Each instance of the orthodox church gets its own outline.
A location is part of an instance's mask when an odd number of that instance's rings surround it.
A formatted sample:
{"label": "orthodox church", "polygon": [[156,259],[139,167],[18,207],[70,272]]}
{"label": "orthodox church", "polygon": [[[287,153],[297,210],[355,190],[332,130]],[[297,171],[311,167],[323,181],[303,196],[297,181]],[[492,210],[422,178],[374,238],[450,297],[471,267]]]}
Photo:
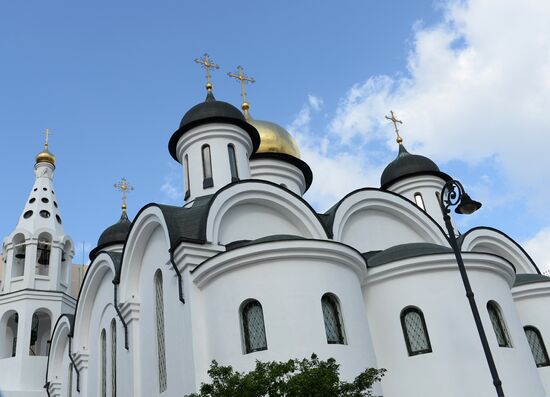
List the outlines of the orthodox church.
{"label": "orthodox church", "polygon": [[[103,231],[90,255],[91,264],[76,294],[71,291],[74,245],[64,226],[53,184],[56,159],[47,147],[36,156],[35,181],[14,231],[3,240],[0,304],[0,389],[5,397],[186,396],[209,380],[207,372],[212,359],[241,371],[253,370],[255,362],[309,357],[314,352],[323,359],[334,357],[341,366],[341,378],[351,380],[367,367],[386,368],[387,373],[374,392],[385,397],[485,397],[504,394],[509,397],[550,397],[550,361],[545,343],[550,342],[550,283],[523,248],[503,232],[490,227],[477,227],[464,232],[446,229],[443,205],[453,194],[443,190],[453,178],[426,157],[408,152],[399,137],[397,157],[383,171],[379,185],[349,192],[324,213],[317,213],[303,197],[314,179],[310,168],[300,157],[299,147],[290,134],[276,123],[251,118],[243,84],[250,79],[241,70],[232,76],[240,80],[244,102],[241,110],[214,97],[209,69],[218,67],[206,56],[197,60],[207,71],[206,99],[187,111],[167,144],[171,157],[182,165],[186,200],[181,207],[149,203],[130,221],[124,204],[120,220]],[[476,296],[466,296],[462,267]],[[130,188],[124,181],[119,186],[124,192]]]}

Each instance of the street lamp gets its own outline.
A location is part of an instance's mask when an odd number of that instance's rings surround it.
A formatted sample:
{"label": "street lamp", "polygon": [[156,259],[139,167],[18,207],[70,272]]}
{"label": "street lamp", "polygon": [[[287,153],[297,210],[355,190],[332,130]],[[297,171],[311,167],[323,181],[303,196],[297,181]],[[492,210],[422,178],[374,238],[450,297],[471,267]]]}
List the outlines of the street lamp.
{"label": "street lamp", "polygon": [[493,381],[498,397],[504,397],[502,385],[488,342],[483,326],[463,260],[455,235],[450,216],[450,207],[456,207],[455,212],[459,214],[471,214],[476,211],[481,207],[481,203],[471,199],[460,182],[456,180],[449,180],[444,186],[441,192],[439,202],[448,235],[448,240],[454,252],[464,287],[476,325]]}

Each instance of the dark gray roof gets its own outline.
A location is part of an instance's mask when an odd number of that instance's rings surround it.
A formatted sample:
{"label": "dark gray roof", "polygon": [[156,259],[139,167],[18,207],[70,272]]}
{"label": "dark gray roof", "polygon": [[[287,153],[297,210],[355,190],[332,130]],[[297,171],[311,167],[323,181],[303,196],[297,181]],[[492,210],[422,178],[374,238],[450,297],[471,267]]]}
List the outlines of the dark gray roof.
{"label": "dark gray roof", "polygon": [[169,142],[169,151],[173,158],[177,161],[176,148],[178,142],[182,135],[193,128],[203,124],[220,122],[221,123],[227,123],[236,125],[247,131],[251,138],[253,143],[253,152],[255,152],[259,146],[260,142],[259,134],[255,127],[248,123],[241,111],[232,105],[226,102],[216,100],[211,91],[209,91],[205,101],[194,106],[186,112],[181,121],[179,129],[173,134]]}
{"label": "dark gray roof", "polygon": [[305,182],[305,191],[307,191],[311,185],[313,178],[313,174],[311,169],[307,163],[302,160],[286,153],[266,152],[256,153],[251,156],[251,160],[258,159],[274,159],[286,162],[292,164],[300,170],[304,176]]}
{"label": "dark gray roof", "polygon": [[226,245],[226,250],[229,251],[237,248],[268,242],[284,241],[295,240],[304,240],[307,239],[301,236],[284,234],[279,234],[275,235],[267,236],[253,240],[240,240],[232,242]]}
{"label": "dark gray roof", "polygon": [[548,282],[550,281],[550,277],[545,276],[540,274],[517,274],[515,280],[514,287],[517,286],[534,283],[543,282]]}
{"label": "dark gray roof", "polygon": [[115,275],[113,279],[113,283],[118,284],[120,280],[120,275],[122,260],[122,253],[115,252],[111,252],[103,251],[104,252],[111,257],[112,260],[114,264],[115,270]]}
{"label": "dark gray roof", "polygon": [[405,177],[425,174],[429,174],[438,176],[445,180],[451,179],[448,175],[440,171],[439,167],[431,160],[425,156],[417,155],[409,153],[403,145],[399,143],[399,152],[397,158],[390,163],[384,170],[381,176],[381,187],[384,189],[388,187],[392,184]]}
{"label": "dark gray roof", "polygon": [[403,259],[427,255],[436,254],[451,253],[453,252],[451,248],[431,243],[410,243],[394,246],[382,251],[373,251],[362,254],[367,261],[367,266],[370,268],[382,265]]}
{"label": "dark gray roof", "polygon": [[121,244],[125,243],[131,227],[131,223],[127,216],[126,212],[123,212],[118,222],[110,226],[102,232],[98,240],[97,247],[93,249],[90,253],[90,259],[93,259],[100,251],[109,246],[115,244]]}

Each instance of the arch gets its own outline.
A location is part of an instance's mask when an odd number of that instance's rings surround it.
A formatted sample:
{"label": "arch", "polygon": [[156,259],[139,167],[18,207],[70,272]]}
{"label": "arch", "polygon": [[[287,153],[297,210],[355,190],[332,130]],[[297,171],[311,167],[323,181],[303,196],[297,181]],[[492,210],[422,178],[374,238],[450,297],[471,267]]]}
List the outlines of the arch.
{"label": "arch", "polygon": [[100,397],[107,397],[107,342],[106,331],[103,327],[100,334],[100,369],[99,374],[100,380],[99,378],[100,384]]}
{"label": "arch", "polygon": [[400,317],[402,328],[407,349],[409,356],[412,356],[422,354],[431,353],[432,349],[428,331],[423,313],[418,307],[408,306],[402,310]]}
{"label": "arch", "polygon": [[49,353],[49,341],[51,336],[52,320],[52,314],[48,309],[40,308],[33,313],[31,324],[31,335],[29,345],[29,356],[47,356]]}
{"label": "arch", "polygon": [[159,262],[168,262],[170,258],[168,250],[172,248],[168,226],[164,217],[162,210],[155,204],[150,204],[142,209],[136,216],[132,224],[122,255],[120,273],[120,302],[131,301],[133,296],[139,296],[139,282],[141,271],[143,257],[149,241],[154,234],[160,229],[164,238],[166,249],[163,251],[167,254],[165,258],[159,258]]}
{"label": "arch", "polygon": [[5,312],[0,321],[0,359],[8,358],[16,356],[17,346],[17,342],[19,327],[19,316],[17,311],[13,310],[8,310],[10,311]]}
{"label": "arch", "polygon": [[276,184],[262,181],[246,180],[229,185],[219,191],[212,199],[206,225],[206,240],[213,243],[226,244],[239,240],[253,240],[263,237],[281,234],[296,235],[308,238],[327,239],[327,234],[317,215],[305,201],[294,194]]}
{"label": "arch", "polygon": [[53,329],[51,340],[51,344],[48,359],[46,377],[46,381],[52,387],[52,383],[57,383],[59,387],[66,392],[61,395],[71,396],[72,388],[73,367],[68,356],[69,352],[69,339],[71,332],[72,322],[74,318],[72,315],[64,314],[59,317]]}
{"label": "arch", "polygon": [[494,301],[489,301],[487,304],[487,309],[489,316],[496,338],[497,342],[500,347],[512,347],[512,343],[500,306]]}
{"label": "arch", "polygon": [[258,300],[252,299],[246,299],[241,305],[239,310],[240,312],[242,335],[243,347],[244,354],[247,354],[259,351],[267,350],[267,339],[265,329],[265,325],[262,305]]}
{"label": "arch", "polygon": [[327,212],[334,240],[350,245],[362,252],[381,250],[394,246],[408,243],[423,242],[449,246],[447,238],[440,226],[424,211],[411,201],[396,194],[372,188],[366,188],[352,192]]}
{"label": "arch", "polygon": [[540,274],[540,271],[528,253],[514,240],[504,233],[496,229],[488,227],[477,227],[470,230],[460,237],[460,241],[462,251],[480,252],[490,253],[504,258],[514,265],[518,273],[536,274]]}
{"label": "arch", "polygon": [[38,238],[36,259],[35,272],[36,275],[45,276],[49,276],[50,262],[51,253],[52,245],[52,238],[51,234],[46,232],[41,232]]}
{"label": "arch", "polygon": [[321,299],[321,303],[325,328],[327,343],[332,344],[346,344],[344,327],[340,303],[338,297],[331,293],[325,293]]}
{"label": "arch", "polygon": [[95,300],[97,292],[104,278],[108,277],[112,280],[115,276],[116,272],[114,264],[111,257],[106,253],[100,253],[90,265],[82,283],[75,311],[75,338],[77,342],[74,346],[89,346],[89,336],[90,322],[95,305]]}
{"label": "arch", "polygon": [[541,367],[550,366],[550,360],[540,331],[536,327],[532,326],[525,326],[524,331],[533,355],[537,367]]}
{"label": "arch", "polygon": [[70,272],[69,270],[72,263],[72,241],[68,240],[64,242],[63,247],[61,253],[61,281],[69,286],[71,281],[69,278]]}
{"label": "arch", "polygon": [[26,249],[25,237],[23,233],[16,233],[12,239],[13,249],[13,254],[11,274],[12,278],[24,276],[25,267]]}

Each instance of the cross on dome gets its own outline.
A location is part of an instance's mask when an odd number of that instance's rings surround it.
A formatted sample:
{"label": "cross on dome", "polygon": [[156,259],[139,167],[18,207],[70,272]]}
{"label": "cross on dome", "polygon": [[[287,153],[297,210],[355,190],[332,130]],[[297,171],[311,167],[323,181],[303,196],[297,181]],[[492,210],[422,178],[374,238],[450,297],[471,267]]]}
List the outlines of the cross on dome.
{"label": "cross on dome", "polygon": [[126,201],[127,197],[127,193],[133,191],[134,187],[128,184],[126,178],[122,177],[120,181],[118,183],[114,184],[114,188],[119,191],[122,192],[122,210],[125,214],[127,207]]}
{"label": "cross on dome", "polygon": [[207,91],[211,91],[212,90],[212,86],[210,69],[219,69],[219,65],[216,64],[212,61],[207,53],[205,53],[202,58],[198,58],[194,60],[194,61],[202,66],[206,71],[206,76],[207,82],[206,87]]}
{"label": "cross on dome", "polygon": [[402,137],[400,136],[399,131],[398,124],[403,124],[403,122],[397,118],[393,111],[391,109],[390,111],[390,115],[392,116],[385,116],[386,119],[390,121],[394,124],[394,128],[397,136],[396,141],[400,145],[403,141]]}
{"label": "cross on dome", "polygon": [[242,108],[245,113],[249,109],[249,105],[247,101],[245,88],[245,84],[250,83],[255,83],[254,78],[245,75],[243,67],[239,65],[237,67],[238,73],[234,73],[230,72],[228,74],[229,77],[239,80],[241,87],[241,95],[243,99]]}

